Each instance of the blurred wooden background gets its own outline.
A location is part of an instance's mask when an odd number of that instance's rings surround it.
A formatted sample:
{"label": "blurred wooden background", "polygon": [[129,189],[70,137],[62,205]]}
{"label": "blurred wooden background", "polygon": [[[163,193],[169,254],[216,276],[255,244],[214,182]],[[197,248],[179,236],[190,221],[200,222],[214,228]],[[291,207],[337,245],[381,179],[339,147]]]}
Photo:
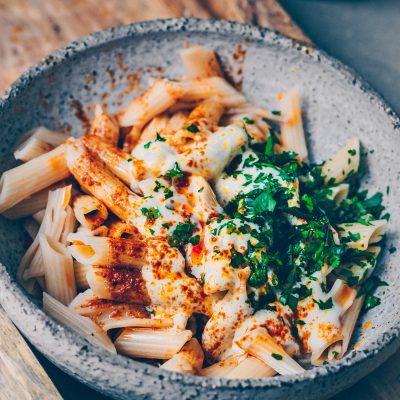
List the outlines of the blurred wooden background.
{"label": "blurred wooden background", "polygon": [[[301,30],[292,20],[276,0],[109,0],[105,1],[91,0],[0,0],[0,93],[27,68],[49,53],[73,40],[99,30],[128,23],[150,19],[175,17],[179,16],[205,18],[220,18],[267,27],[281,32],[296,39],[310,42]],[[371,400],[389,400],[400,399],[400,353],[398,353],[383,366],[351,388],[339,395],[334,399]],[[105,399],[91,390],[89,399]],[[76,398],[80,398],[80,384],[76,383]],[[63,389],[58,378],[58,384],[61,394]],[[65,384],[71,383],[70,378],[65,378]],[[88,396],[87,389],[84,397]]]}

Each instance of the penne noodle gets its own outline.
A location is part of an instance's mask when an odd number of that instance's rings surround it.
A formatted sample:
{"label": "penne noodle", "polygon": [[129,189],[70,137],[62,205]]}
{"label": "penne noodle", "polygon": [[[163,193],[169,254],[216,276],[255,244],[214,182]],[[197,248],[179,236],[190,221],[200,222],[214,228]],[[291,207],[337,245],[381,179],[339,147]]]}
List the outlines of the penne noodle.
{"label": "penne noodle", "polygon": [[26,133],[18,142],[14,150],[14,156],[17,160],[28,161],[50,151],[55,147],[59,146],[69,138],[68,135],[52,131],[44,127],[38,127]]}
{"label": "penne noodle", "polygon": [[116,221],[112,223],[111,223],[109,227],[109,229],[108,236],[112,238],[118,239],[122,238],[123,239],[130,239],[139,238],[140,236],[137,229],[132,225],[124,223],[125,222],[120,221]]}
{"label": "penne noodle", "polygon": [[49,192],[70,185],[65,181],[60,181],[43,190],[42,190],[23,200],[7,210],[2,215],[9,219],[15,219],[24,217],[32,215],[36,213],[45,209],[47,204]]}
{"label": "penne noodle", "polygon": [[187,341],[191,339],[193,333],[189,330],[185,330],[181,331],[169,329],[159,329],[159,330],[139,328],[125,328],[114,343],[117,350],[119,352],[130,357],[157,359],[169,359],[181,349]]}
{"label": "penne noodle", "polygon": [[95,108],[94,117],[90,127],[90,135],[93,135],[99,138],[103,141],[115,146],[117,145],[119,138],[119,127],[118,123],[115,119],[108,115],[101,105],[97,104]]}
{"label": "penne noodle", "polygon": [[160,366],[160,368],[172,371],[183,373],[196,374],[202,367],[204,359],[204,354],[202,349],[199,343],[196,338],[193,338],[185,344],[180,351],[173,355],[170,359]]}
{"label": "penne noodle", "polygon": [[198,373],[200,376],[217,377],[225,377],[232,371],[245,359],[246,359],[247,355],[239,354],[241,355],[232,355],[225,359],[200,370]]}
{"label": "penne noodle", "polygon": [[214,51],[205,47],[197,45],[184,49],[180,52],[180,56],[188,77],[189,78],[205,78],[215,76],[222,76],[222,72],[218,61],[216,55]]}
{"label": "penne noodle", "polygon": [[147,143],[146,142],[155,140],[157,133],[164,135],[164,133],[167,129],[170,120],[170,116],[166,114],[161,114],[157,116],[150,120],[150,121],[143,129],[141,133],[140,137],[137,144],[143,143]]}
{"label": "penne noodle", "polygon": [[94,197],[87,195],[82,195],[74,198],[73,208],[76,218],[81,225],[92,230],[98,227],[103,224],[108,217],[108,213],[107,209],[103,203]]}
{"label": "penne noodle", "polygon": [[77,332],[93,344],[99,346],[112,353],[116,353],[115,347],[106,332],[105,332],[89,318],[81,316],[55,299],[51,297],[48,293],[44,292],[43,295],[43,307],[45,312],[64,325]]}
{"label": "penne noodle", "polygon": [[281,140],[285,149],[295,152],[301,160],[305,160],[308,158],[308,154],[305,137],[301,116],[300,92],[298,88],[296,87],[284,95],[281,101],[280,106],[281,113],[287,120],[280,123],[281,133]]}
{"label": "penne noodle", "polygon": [[116,266],[121,265],[138,268],[142,267],[145,263],[146,251],[145,243],[141,240],[137,239],[119,239],[97,236],[90,236],[79,233],[73,233],[68,236],[68,241],[73,243],[68,248],[74,258],[78,261],[84,264]]}
{"label": "penne noodle", "polygon": [[64,305],[68,305],[77,294],[74,274],[73,261],[71,256],[67,253],[65,245],[62,244],[43,234],[39,234],[39,240],[41,252],[43,259],[44,273],[46,285],[46,292]]}
{"label": "penne noodle", "polygon": [[151,300],[147,292],[146,283],[142,275],[141,271],[123,267],[91,267],[87,273],[86,276],[87,281],[94,294],[96,294],[100,299],[111,300],[127,303],[142,304],[147,305],[151,303]]}
{"label": "penne noodle", "polygon": [[0,183],[0,214],[21,201],[51,185],[65,178],[70,175],[65,158],[65,146],[61,145],[53,150],[12,169],[8,170],[1,176]]}
{"label": "penne noodle", "polygon": [[[74,220],[71,209],[68,213],[69,204],[71,197],[71,186],[67,186],[54,191],[50,191],[44,217],[39,230],[39,233],[46,235],[56,241],[61,241],[66,221],[72,216]],[[39,235],[37,235],[33,242],[21,260],[17,276],[22,285],[24,280],[28,280],[34,277],[38,277],[44,275],[43,260],[39,243]]]}
{"label": "penne noodle", "polygon": [[90,318],[106,331],[112,329],[129,327],[150,328],[167,328],[173,326],[173,320],[169,318],[154,318],[145,306],[141,305],[120,303],[108,300],[101,299],[95,295],[91,289],[89,289],[75,297],[69,306],[79,314]]}
{"label": "penne noodle", "polygon": [[335,201],[338,206],[343,200],[347,198],[349,191],[349,184],[343,183],[340,184],[329,188],[329,192],[328,198],[329,198]]}
{"label": "penne noodle", "polygon": [[329,184],[334,183],[339,183],[343,181],[353,174],[357,173],[359,169],[360,159],[360,144],[358,138],[353,138],[341,149],[322,165],[321,170],[321,174],[324,178],[325,182]]}
{"label": "penne noodle", "polygon": [[256,358],[251,356],[248,356],[242,360],[237,366],[227,373],[224,377],[230,379],[257,379],[271,377],[276,375],[276,371],[270,367],[270,366]]}
{"label": "penne noodle", "polygon": [[368,222],[368,225],[359,223],[346,223],[338,225],[339,229],[339,234],[341,241],[345,243],[348,247],[360,249],[365,251],[371,245],[378,243],[382,240],[384,233],[385,228],[387,224],[387,220],[374,220]]}
{"label": "penne noodle", "polygon": [[132,185],[134,183],[143,179],[148,175],[143,161],[135,159],[133,156],[110,144],[103,141],[99,138],[92,135],[82,137],[82,141],[87,148],[104,162],[109,170],[116,176],[128,185]]}
{"label": "penne noodle", "polygon": [[141,198],[131,191],[117,178],[110,172],[105,169],[101,162],[96,159],[78,141],[68,143],[67,152],[67,161],[69,169],[84,190],[103,202],[107,207],[110,210],[121,219],[125,221],[135,220],[140,214],[141,202]]}
{"label": "penne noodle", "polygon": [[247,332],[244,336],[235,341],[237,345],[249,354],[257,358],[265,363],[281,375],[287,375],[301,373],[305,371],[298,363],[285,352],[282,346],[278,345],[272,337],[268,334],[266,330],[262,328],[260,328]]}
{"label": "penne noodle", "polygon": [[89,265],[82,264],[75,260],[73,260],[74,273],[76,285],[79,290],[84,290],[89,288],[89,284],[86,277],[87,273],[93,268]]}
{"label": "penne noodle", "polygon": [[185,122],[185,127],[190,126],[194,124],[200,131],[208,131],[213,132],[218,126],[219,121],[224,111],[224,105],[219,102],[217,98],[211,98],[197,105],[192,111]]}

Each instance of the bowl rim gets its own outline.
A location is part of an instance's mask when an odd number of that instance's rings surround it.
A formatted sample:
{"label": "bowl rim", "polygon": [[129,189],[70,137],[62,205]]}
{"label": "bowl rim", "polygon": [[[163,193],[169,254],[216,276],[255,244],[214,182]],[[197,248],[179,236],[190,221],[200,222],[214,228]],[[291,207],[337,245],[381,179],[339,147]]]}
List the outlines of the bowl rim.
{"label": "bowl rim", "polygon": [[[118,395],[115,387],[106,384],[100,385],[94,381],[95,377],[89,370],[79,367],[79,362],[75,364],[76,370],[72,371],[65,357],[58,356],[40,341],[40,337],[24,325],[23,318],[10,312],[12,302],[29,311],[34,316],[41,316],[39,323],[43,329],[51,328],[61,332],[64,340],[63,344],[69,347],[77,345],[85,346],[92,355],[96,356],[111,367],[118,366],[148,375],[150,370],[161,379],[182,384],[186,386],[197,385],[204,387],[211,384],[214,389],[237,389],[246,387],[271,389],[282,386],[288,387],[300,382],[311,382],[316,379],[337,374],[344,369],[348,371],[351,367],[363,363],[385,349],[390,349],[374,368],[384,362],[399,346],[400,329],[393,322],[384,332],[380,333],[377,339],[362,351],[352,352],[336,363],[315,368],[298,375],[256,379],[233,380],[174,373],[148,365],[120,355],[113,355],[93,345],[69,328],[63,326],[46,314],[25,292],[9,273],[4,265],[0,263],[0,301],[13,321],[41,352],[55,364],[95,389]],[[395,130],[400,128],[400,119],[389,104],[360,76],[351,68],[319,49],[266,28],[222,20],[186,18],[172,18],[138,22],[96,32],[72,42],[50,54],[24,72],[6,91],[0,100],[0,114],[23,91],[27,89],[33,80],[58,65],[69,62],[70,58],[105,44],[115,42],[131,37],[136,37],[154,33],[187,31],[192,33],[217,34],[223,33],[262,43],[267,46],[275,45],[282,49],[293,47],[324,64],[332,67],[347,81],[357,87],[368,96],[371,103],[385,112],[391,121]]]}

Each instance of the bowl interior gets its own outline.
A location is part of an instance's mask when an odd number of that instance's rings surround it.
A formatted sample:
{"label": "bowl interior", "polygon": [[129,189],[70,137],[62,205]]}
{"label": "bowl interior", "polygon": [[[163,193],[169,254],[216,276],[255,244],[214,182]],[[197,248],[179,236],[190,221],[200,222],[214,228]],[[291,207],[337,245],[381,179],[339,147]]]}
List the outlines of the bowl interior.
{"label": "bowl interior", "polygon": [[[400,323],[398,308],[400,294],[396,287],[400,276],[396,261],[396,253],[390,255],[388,248],[393,245],[398,247],[400,208],[400,166],[397,160],[400,147],[400,136],[394,126],[394,120],[373,94],[365,90],[362,84],[344,69],[317,52],[270,33],[241,28],[231,29],[227,24],[207,29],[190,23],[184,30],[173,25],[172,29],[150,29],[122,28],[116,32],[98,35],[87,41],[60,52],[46,60],[47,66],[43,64],[26,75],[11,92],[0,108],[0,132],[1,172],[17,164],[12,160],[12,147],[20,135],[38,125],[71,132],[75,136],[80,136],[97,103],[104,103],[111,112],[119,110],[148,85],[150,77],[179,78],[183,73],[178,51],[188,45],[203,44],[216,50],[225,68],[237,83],[241,83],[244,93],[253,102],[273,110],[277,105],[276,94],[297,85],[301,88],[304,112],[303,119],[313,160],[317,161],[326,158],[353,136],[361,138],[366,175],[363,184],[373,193],[379,190],[385,194],[385,204],[392,217],[388,226],[387,245],[377,266],[377,274],[391,285],[378,290],[383,303],[362,317],[359,321],[353,341],[360,343],[358,351],[376,346],[383,334]],[[0,260],[13,277],[27,243],[20,221],[9,221],[0,217]],[[362,326],[368,320],[372,320],[372,327],[365,331]]]}

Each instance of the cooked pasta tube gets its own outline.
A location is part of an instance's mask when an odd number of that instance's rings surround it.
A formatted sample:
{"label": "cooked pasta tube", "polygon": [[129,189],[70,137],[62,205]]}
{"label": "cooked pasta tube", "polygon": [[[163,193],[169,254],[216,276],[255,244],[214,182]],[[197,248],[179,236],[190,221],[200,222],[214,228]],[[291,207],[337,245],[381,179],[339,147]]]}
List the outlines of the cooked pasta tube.
{"label": "cooked pasta tube", "polygon": [[49,192],[69,185],[68,181],[60,181],[43,190],[42,190],[23,200],[12,207],[6,210],[3,214],[6,218],[11,219],[15,219],[24,217],[29,216],[35,214],[40,211],[45,209],[47,204]]}
{"label": "cooked pasta tube", "polygon": [[367,250],[369,246],[380,242],[384,234],[384,231],[387,224],[387,220],[373,220],[368,222],[368,224],[354,223],[346,223],[338,225],[339,229],[339,234],[341,241],[345,243],[348,247],[355,248],[363,250]]}
{"label": "cooked pasta tube", "polygon": [[158,359],[169,359],[181,349],[187,341],[191,339],[193,333],[189,330],[177,331],[179,330],[161,329],[156,330],[152,329],[125,328],[114,343],[118,352],[131,357]]}
{"label": "cooked pasta tube", "polygon": [[360,296],[362,297],[357,297],[354,301],[352,305],[347,311],[343,317],[342,324],[342,329],[343,339],[341,343],[339,356],[336,358],[342,358],[347,351],[354,331],[355,326],[362,308],[364,300],[364,296]]}
{"label": "cooked pasta tube", "polygon": [[108,300],[101,299],[94,294],[91,289],[79,294],[71,303],[69,307],[75,310],[79,314],[90,318],[106,331],[112,329],[129,327],[152,328],[165,328],[172,327],[173,323],[172,319],[166,318],[156,318],[148,311],[146,307],[141,305],[120,303]]}
{"label": "cooked pasta tube", "polygon": [[276,371],[264,362],[256,358],[251,356],[247,356],[234,368],[223,377],[230,379],[257,379],[271,377],[276,375]]}
{"label": "cooked pasta tube", "polygon": [[218,360],[231,344],[237,327],[246,317],[252,314],[253,310],[249,304],[246,285],[247,279],[250,273],[249,269],[238,270],[234,288],[228,292],[222,300],[218,302],[214,308],[213,313],[206,325],[203,332],[202,339],[202,345],[209,359]]}
{"label": "cooked pasta tube", "polygon": [[239,365],[247,356],[246,354],[236,355],[230,356],[224,360],[220,361],[198,371],[199,376],[220,377],[225,377]]}
{"label": "cooked pasta tube", "polygon": [[46,235],[42,234],[39,235],[40,247],[43,259],[45,282],[46,280],[46,290],[51,296],[65,305],[68,305],[77,294],[72,257],[67,252],[65,246]]}
{"label": "cooked pasta tube", "polygon": [[81,225],[88,228],[92,230],[100,226],[107,219],[108,215],[107,209],[103,203],[96,198],[88,195],[82,195],[75,198],[73,204],[73,208],[76,218]]}
{"label": "cooked pasta tube", "polygon": [[5,172],[1,177],[0,182],[0,214],[21,201],[51,185],[69,176],[69,173],[65,158],[65,146],[61,145],[53,150]]}
{"label": "cooked pasta tube", "polygon": [[80,290],[88,289],[89,285],[86,276],[89,271],[90,271],[91,267],[90,265],[86,265],[78,262],[79,261],[73,260],[74,274],[77,288]]}
{"label": "cooked pasta tube", "polygon": [[304,131],[301,116],[300,90],[296,87],[283,96],[280,104],[281,114],[286,117],[286,121],[282,121],[280,124],[281,132],[281,140],[285,149],[295,152],[303,160],[307,160],[308,154]]}
{"label": "cooked pasta tube", "polygon": [[91,267],[87,273],[86,278],[91,289],[99,298],[107,300],[112,300],[125,303],[143,304],[147,305],[151,303],[151,300],[148,294],[146,286],[146,282],[140,271],[124,267],[107,267]]}
{"label": "cooked pasta tube", "polygon": [[148,89],[139,96],[134,99],[128,107],[118,114],[119,122],[122,127],[134,126],[134,128],[125,138],[124,148],[130,150],[137,141],[142,129],[151,119],[167,110],[169,108],[176,102],[183,92],[178,85],[174,82],[166,80],[158,80]]}
{"label": "cooked pasta tube", "polygon": [[45,312],[64,325],[80,334],[91,343],[101,347],[112,353],[116,353],[115,346],[105,332],[89,318],[81,316],[71,309],[67,307],[49,295],[48,293],[44,292],[43,295],[43,307]]}
{"label": "cooked pasta tube", "polygon": [[103,141],[99,138],[93,135],[89,135],[82,138],[82,141],[87,148],[104,162],[110,171],[128,185],[132,185],[137,181],[144,179],[147,175],[147,173],[144,162],[136,159],[131,155],[112,145]]}
{"label": "cooked pasta tube", "polygon": [[160,366],[160,368],[176,372],[194,374],[201,369],[203,364],[204,358],[204,354],[202,349],[199,343],[196,338],[193,338],[185,344],[180,351],[173,355],[170,359]]}
{"label": "cooked pasta tube", "polygon": [[357,173],[359,169],[360,159],[360,143],[358,138],[353,138],[342,148],[338,151],[328,160],[321,166],[321,174],[324,178],[326,183],[339,183],[343,181],[351,175]]}
{"label": "cooked pasta tube", "polygon": [[168,127],[169,123],[171,117],[165,113],[156,116],[152,119],[150,121],[143,129],[139,138],[138,143],[147,143],[148,141],[152,141],[156,139],[157,133],[163,136]]}
{"label": "cooked pasta tube", "polygon": [[97,104],[95,109],[94,116],[93,120],[90,127],[90,135],[93,135],[99,138],[103,141],[111,144],[115,146],[117,145],[119,137],[119,127],[118,123],[115,119],[108,115],[101,105]]}
{"label": "cooked pasta tube", "polygon": [[116,266],[121,265],[139,268],[143,266],[145,262],[146,252],[146,247],[144,241],[137,239],[118,239],[96,236],[90,236],[78,233],[68,235],[68,241],[73,242],[68,248],[74,258],[83,264]]}
{"label": "cooked pasta tube", "polygon": [[69,169],[84,190],[100,200],[116,215],[124,221],[133,221],[139,216],[140,210],[141,198],[132,192],[117,178],[113,174],[106,170],[101,162],[97,160],[86,150],[84,146],[77,141],[68,143],[67,150],[67,161]]}
{"label": "cooked pasta tube", "polygon": [[42,126],[28,132],[19,140],[14,150],[14,156],[17,160],[28,161],[50,151],[55,147],[60,145],[70,137],[65,134],[52,131]]}
{"label": "cooked pasta tube", "polygon": [[109,225],[109,229],[108,236],[112,238],[121,239],[119,238],[126,239],[133,239],[141,236],[138,232],[137,228],[130,224],[127,224],[121,221],[114,221]]}
{"label": "cooked pasta tube", "polygon": [[224,105],[219,102],[218,99],[211,98],[199,104],[193,109],[186,120],[185,125],[187,127],[194,125],[201,131],[214,131],[218,126],[219,121],[224,111]]}
{"label": "cooked pasta tube", "polygon": [[301,373],[305,371],[298,363],[285,352],[282,346],[278,345],[274,339],[268,334],[266,330],[262,328],[259,328],[252,331],[248,331],[244,336],[236,340],[236,344],[249,354],[264,362],[274,370],[282,375],[287,375]]}
{"label": "cooked pasta tube", "polygon": [[[39,232],[48,236],[56,241],[61,241],[66,222],[71,216],[71,212],[68,211],[70,199],[71,199],[71,186],[65,187],[49,192],[48,201],[44,217],[40,227]],[[20,282],[22,282],[31,278],[44,275],[43,260],[39,244],[39,236],[38,234],[26,252],[21,260],[17,275]],[[70,226],[69,222],[66,223]]]}
{"label": "cooked pasta tube", "polygon": [[222,74],[218,60],[214,51],[208,48],[198,45],[187,48],[180,51],[180,56],[187,74],[188,78],[203,78],[215,76],[222,76]]}
{"label": "cooked pasta tube", "polygon": [[328,198],[329,198],[335,201],[338,206],[345,198],[347,198],[349,191],[349,184],[343,183],[339,184],[339,185],[331,187],[328,189],[330,193],[329,192]]}

